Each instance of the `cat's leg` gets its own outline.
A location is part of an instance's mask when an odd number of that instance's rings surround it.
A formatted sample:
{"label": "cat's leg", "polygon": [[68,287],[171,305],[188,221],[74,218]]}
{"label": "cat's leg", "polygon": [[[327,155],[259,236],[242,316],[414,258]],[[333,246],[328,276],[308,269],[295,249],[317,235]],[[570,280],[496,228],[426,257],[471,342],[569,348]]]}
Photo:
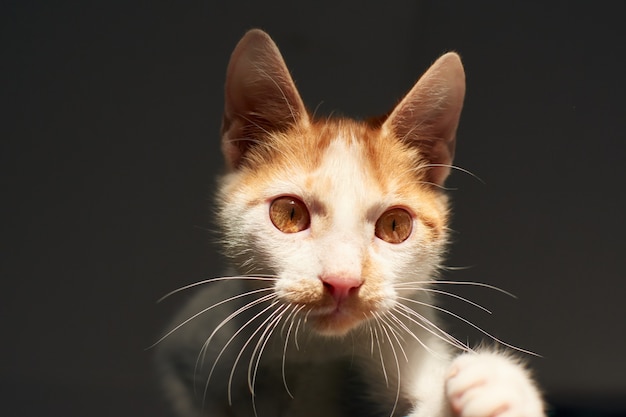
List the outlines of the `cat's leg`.
{"label": "cat's leg", "polygon": [[411,417],[545,417],[544,406],[538,390],[524,367],[507,355],[495,352],[480,352],[478,353],[465,353],[455,358],[443,373],[439,374],[439,382],[434,384],[440,386],[433,391],[431,385],[426,393],[421,394],[422,401],[418,401]]}
{"label": "cat's leg", "polygon": [[472,354],[468,353],[458,356],[452,363],[446,376],[445,387],[446,396],[454,415],[461,417],[541,417],[545,415],[543,403],[540,395],[535,385],[525,369],[519,363],[503,354],[491,352],[483,352]]}

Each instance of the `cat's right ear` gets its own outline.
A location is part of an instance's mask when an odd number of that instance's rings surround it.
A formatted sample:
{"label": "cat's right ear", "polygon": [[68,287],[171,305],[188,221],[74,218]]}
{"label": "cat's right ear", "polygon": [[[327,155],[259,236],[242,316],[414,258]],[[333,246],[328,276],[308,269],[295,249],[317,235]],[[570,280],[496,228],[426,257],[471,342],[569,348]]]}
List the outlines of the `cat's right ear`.
{"label": "cat's right ear", "polygon": [[383,124],[383,129],[387,129],[399,138],[409,144],[417,147],[428,164],[427,181],[441,186],[449,174],[454,156],[456,133],[463,104],[465,89],[465,75],[459,56],[455,53],[447,53],[438,59],[426,72],[395,108]]}
{"label": "cat's right ear", "polygon": [[246,33],[233,51],[227,70],[225,88],[225,105],[221,132],[223,154],[230,169],[238,169],[247,151],[266,137],[269,132],[282,131],[294,126],[309,123],[308,114],[282,57],[276,45],[266,33],[258,29],[253,29]]}

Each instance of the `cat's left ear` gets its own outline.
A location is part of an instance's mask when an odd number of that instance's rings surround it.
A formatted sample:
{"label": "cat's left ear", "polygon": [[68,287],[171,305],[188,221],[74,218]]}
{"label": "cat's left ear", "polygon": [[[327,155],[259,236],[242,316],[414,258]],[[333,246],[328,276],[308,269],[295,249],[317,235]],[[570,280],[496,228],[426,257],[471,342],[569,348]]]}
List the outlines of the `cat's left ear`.
{"label": "cat's left ear", "polygon": [[447,53],[438,59],[428,70],[395,108],[383,124],[382,128],[392,132],[395,136],[412,145],[418,147],[421,155],[426,159],[430,166],[428,172],[428,181],[441,186],[449,174],[454,155],[456,133],[463,104],[465,92],[465,75],[459,56],[455,53]]}
{"label": "cat's left ear", "polygon": [[309,123],[308,114],[279,50],[268,34],[258,29],[253,29],[246,33],[237,45],[231,56],[226,75],[224,112],[222,128],[222,148],[226,161],[232,170],[239,167],[246,154],[251,148],[267,139],[268,133],[285,130],[297,125],[305,125]]}

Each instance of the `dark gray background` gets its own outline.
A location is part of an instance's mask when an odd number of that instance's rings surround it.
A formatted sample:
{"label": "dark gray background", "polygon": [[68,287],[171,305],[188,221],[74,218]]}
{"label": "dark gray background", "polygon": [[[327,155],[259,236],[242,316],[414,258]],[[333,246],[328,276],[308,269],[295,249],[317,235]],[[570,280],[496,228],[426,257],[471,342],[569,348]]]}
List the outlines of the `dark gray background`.
{"label": "dark gray background", "polygon": [[[504,340],[544,355],[530,360],[553,405],[626,410],[626,310],[623,260],[626,202],[623,161],[626,156],[625,2],[467,2],[463,1],[341,2],[320,1],[306,3],[184,2],[131,1],[127,2],[4,1],[0,10],[2,187],[0,397],[7,415],[111,416],[166,415],[152,375],[151,353],[143,350],[155,340],[184,295],[156,306],[159,296],[182,285],[220,273],[221,267],[212,244],[210,202],[215,176],[221,169],[218,140],[225,66],[236,42],[251,26],[267,29],[281,48],[306,103],[323,115],[334,111],[358,117],[386,112],[439,54],[454,49],[462,55],[467,73],[467,99],[461,122],[456,164],[477,174],[485,184],[456,171],[449,182],[455,204],[454,239],[449,265],[474,267],[445,275],[448,279],[488,281],[518,295],[517,301],[487,290],[457,289],[494,310],[492,318],[474,309],[463,314]],[[454,325],[457,335],[467,334],[467,326]]]}

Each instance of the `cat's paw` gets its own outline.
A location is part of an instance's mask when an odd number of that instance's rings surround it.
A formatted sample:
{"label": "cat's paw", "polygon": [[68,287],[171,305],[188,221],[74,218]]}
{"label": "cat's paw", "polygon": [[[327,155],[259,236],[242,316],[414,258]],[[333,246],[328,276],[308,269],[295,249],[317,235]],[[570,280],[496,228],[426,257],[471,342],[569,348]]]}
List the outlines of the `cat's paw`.
{"label": "cat's paw", "polygon": [[536,388],[524,369],[507,357],[493,353],[478,353],[476,354],[463,354],[456,358],[451,365],[446,383],[446,393],[453,413],[460,417],[541,417],[545,415],[542,400]]}

